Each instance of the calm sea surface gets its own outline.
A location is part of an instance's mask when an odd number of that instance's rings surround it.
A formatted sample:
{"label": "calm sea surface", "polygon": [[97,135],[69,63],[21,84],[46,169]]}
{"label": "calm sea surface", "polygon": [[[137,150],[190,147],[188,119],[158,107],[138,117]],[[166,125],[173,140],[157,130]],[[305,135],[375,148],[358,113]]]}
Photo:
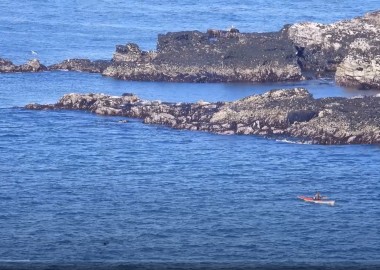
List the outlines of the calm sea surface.
{"label": "calm sea surface", "polygon": [[[53,72],[33,74],[0,74],[0,263],[19,262],[196,262],[279,263],[380,262],[380,146],[325,146],[296,144],[250,136],[224,136],[198,132],[182,131],[142,124],[140,120],[131,119],[129,123],[120,123],[118,117],[103,117],[81,112],[61,111],[29,111],[19,108],[29,102],[51,103],[67,92],[100,92],[117,95],[131,91],[143,98],[167,101],[233,100],[275,88],[300,86],[308,88],[315,97],[350,96],[377,93],[373,91],[363,92],[339,87],[326,79],[290,84],[193,84],[126,82],[84,73]],[[171,31],[216,28],[224,29],[232,25],[244,32],[277,31],[283,24],[304,21],[332,22],[336,20],[355,17],[380,8],[379,1],[366,0],[364,5],[354,1],[260,1],[207,1],[206,5],[192,1],[57,1],[0,1],[0,56],[20,63],[37,56],[45,65],[76,57],[87,57],[93,59],[110,59],[116,45],[135,41],[144,49],[154,49],[157,34]],[[296,199],[297,195],[311,195],[317,190],[337,201],[335,207],[306,204]]]}

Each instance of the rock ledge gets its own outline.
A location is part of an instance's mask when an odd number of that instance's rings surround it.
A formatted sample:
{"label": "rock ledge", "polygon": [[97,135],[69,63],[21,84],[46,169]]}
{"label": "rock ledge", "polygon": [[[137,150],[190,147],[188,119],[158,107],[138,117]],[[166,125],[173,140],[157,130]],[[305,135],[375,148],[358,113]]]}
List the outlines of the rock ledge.
{"label": "rock ledge", "polygon": [[202,101],[195,103],[172,103],[143,100],[132,94],[125,94],[121,96],[112,96],[101,94],[66,94],[55,104],[46,105],[32,104],[26,105],[25,109],[40,110],[54,110],[58,109],[81,110],[103,115],[120,116],[143,119],[144,123],[165,125],[177,129],[181,129],[205,131],[223,134],[241,134],[248,135],[253,134],[267,137],[286,138],[293,138],[301,142],[308,142],[318,144],[380,144],[380,97],[334,98],[314,99],[306,89],[300,88],[273,90],[261,95],[254,95],[232,102],[221,102],[211,103]]}

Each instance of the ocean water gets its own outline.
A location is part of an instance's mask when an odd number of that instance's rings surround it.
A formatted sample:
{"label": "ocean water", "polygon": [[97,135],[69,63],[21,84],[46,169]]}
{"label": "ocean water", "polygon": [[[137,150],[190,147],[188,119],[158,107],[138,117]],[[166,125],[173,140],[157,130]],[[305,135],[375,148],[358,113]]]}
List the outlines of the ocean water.
{"label": "ocean water", "polygon": [[[0,74],[0,264],[17,263],[99,263],[194,262],[270,263],[310,263],[314,264],[355,263],[380,263],[380,147],[364,145],[354,146],[326,146],[298,144],[252,136],[226,136],[197,132],[174,130],[162,126],[144,125],[141,120],[129,119],[129,123],[121,123],[119,117],[103,117],[81,112],[65,111],[28,111],[20,108],[29,102],[52,103],[67,92],[99,92],[116,95],[131,91],[143,98],[167,101],[232,100],[278,88],[299,86],[309,89],[315,97],[351,96],[379,93],[375,91],[365,92],[336,86],[333,82],[324,79],[298,83],[274,84],[192,84],[133,82],[120,81],[94,74],[67,72],[47,72],[34,74]],[[116,44],[135,42],[145,49],[154,49],[157,34],[169,31],[216,28],[226,28],[233,25],[245,32],[277,31],[283,24],[309,20],[327,23],[357,16],[380,8],[379,1],[367,1],[363,6],[354,1],[265,1],[209,1],[205,4],[188,1],[43,1],[0,1],[0,56],[20,63],[37,56],[44,64],[51,64],[67,58],[86,57],[93,59],[110,59]],[[311,195],[317,190],[337,201],[334,207],[304,203],[297,199],[297,195]]]}

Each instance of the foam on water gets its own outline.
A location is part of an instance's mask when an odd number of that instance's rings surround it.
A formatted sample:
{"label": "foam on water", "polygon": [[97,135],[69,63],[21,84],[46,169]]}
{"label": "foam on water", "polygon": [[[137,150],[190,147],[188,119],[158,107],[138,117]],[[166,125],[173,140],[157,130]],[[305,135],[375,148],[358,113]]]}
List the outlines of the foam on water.
{"label": "foam on water", "polygon": [[310,141],[298,141],[294,139],[293,140],[291,139],[276,139],[276,141],[285,143],[294,144],[312,144],[312,142]]}

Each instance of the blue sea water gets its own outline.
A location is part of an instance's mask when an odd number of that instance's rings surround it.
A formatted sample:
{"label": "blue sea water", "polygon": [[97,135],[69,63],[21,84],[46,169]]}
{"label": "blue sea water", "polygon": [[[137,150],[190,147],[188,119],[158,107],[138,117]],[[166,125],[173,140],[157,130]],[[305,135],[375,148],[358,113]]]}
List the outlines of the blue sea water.
{"label": "blue sea water", "polygon": [[[17,262],[124,262],[156,262],[317,263],[380,263],[380,146],[326,146],[297,144],[251,136],[224,136],[206,133],[174,130],[160,126],[143,125],[140,120],[132,119],[127,123],[119,123],[120,117],[103,117],[81,112],[63,111],[28,111],[19,107],[31,102],[52,103],[67,92],[100,92],[116,95],[131,91],[143,98],[167,101],[233,100],[275,88],[300,86],[308,88],[315,97],[352,96],[377,93],[342,88],[327,80],[280,84],[193,84],[129,82],[115,80],[94,74],[64,72],[0,74],[0,263]],[[32,57],[32,49],[43,63],[51,64],[67,58],[86,57],[93,59],[110,59],[116,44],[135,42],[145,49],[154,49],[157,34],[171,31],[228,27],[233,25],[245,32],[277,31],[286,23],[305,21],[331,22],[357,16],[380,8],[379,1],[367,1],[363,6],[354,1],[235,1],[222,0],[199,3],[192,1],[53,1],[0,1],[0,56],[21,63]],[[309,204],[297,200],[297,195],[311,195],[317,190],[337,201],[334,207]]]}

